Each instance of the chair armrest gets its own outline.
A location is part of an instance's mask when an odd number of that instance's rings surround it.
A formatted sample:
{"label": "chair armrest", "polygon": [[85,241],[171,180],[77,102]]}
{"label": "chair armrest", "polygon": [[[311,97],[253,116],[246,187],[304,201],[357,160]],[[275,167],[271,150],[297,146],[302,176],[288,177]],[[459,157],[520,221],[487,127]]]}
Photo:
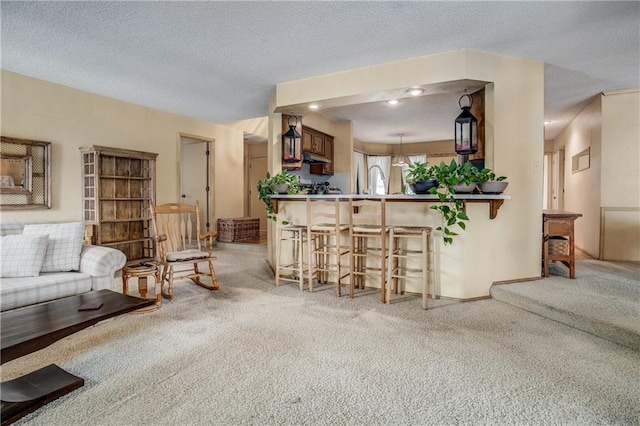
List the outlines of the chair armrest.
{"label": "chair armrest", "polygon": [[217,236],[217,232],[213,231],[208,231],[210,232],[204,233],[199,235],[199,239],[216,238]]}
{"label": "chair armrest", "polygon": [[213,231],[209,231],[209,232],[202,234],[200,234],[198,238],[201,240],[208,240],[206,244],[207,244],[207,250],[210,254],[212,252],[213,248],[214,241],[217,236],[217,232]]}
{"label": "chair armrest", "polygon": [[125,254],[119,250],[107,247],[90,245],[83,245],[80,260],[80,272],[86,273],[95,277],[104,277],[102,276],[114,277],[117,271],[124,267],[126,260]]}

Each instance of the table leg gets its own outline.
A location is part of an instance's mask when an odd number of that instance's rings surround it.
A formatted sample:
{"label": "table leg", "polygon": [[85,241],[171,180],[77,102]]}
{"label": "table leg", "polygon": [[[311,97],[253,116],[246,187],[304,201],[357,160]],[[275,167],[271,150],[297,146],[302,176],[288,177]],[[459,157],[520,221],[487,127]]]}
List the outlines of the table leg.
{"label": "table leg", "polygon": [[139,277],[138,278],[138,287],[141,299],[142,298],[147,298],[147,289],[148,291],[147,284],[147,277],[145,276],[141,276]]}
{"label": "table leg", "polygon": [[123,273],[122,275],[123,285],[123,294],[128,295],[128,284],[129,276]]}

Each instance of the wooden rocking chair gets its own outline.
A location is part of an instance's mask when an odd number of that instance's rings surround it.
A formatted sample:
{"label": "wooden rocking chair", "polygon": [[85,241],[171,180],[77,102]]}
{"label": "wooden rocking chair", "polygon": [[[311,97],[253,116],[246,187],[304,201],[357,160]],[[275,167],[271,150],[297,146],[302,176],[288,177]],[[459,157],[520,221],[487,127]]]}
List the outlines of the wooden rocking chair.
{"label": "wooden rocking chair", "polygon": [[[197,200],[195,205],[175,203],[162,204],[157,206],[151,205],[150,208],[156,241],[158,259],[161,270],[161,285],[162,296],[168,299],[173,298],[173,287],[174,273],[178,273],[180,278],[189,278],[198,285],[211,290],[215,290],[219,288],[212,261],[217,259],[212,254],[214,238],[218,235],[214,232],[200,233],[199,206]],[[208,263],[209,272],[199,271],[199,263]],[[205,283],[200,280],[203,276],[211,278],[211,285]],[[168,292],[164,292],[164,283],[168,282]],[[173,269],[177,266],[184,267],[179,269]]]}

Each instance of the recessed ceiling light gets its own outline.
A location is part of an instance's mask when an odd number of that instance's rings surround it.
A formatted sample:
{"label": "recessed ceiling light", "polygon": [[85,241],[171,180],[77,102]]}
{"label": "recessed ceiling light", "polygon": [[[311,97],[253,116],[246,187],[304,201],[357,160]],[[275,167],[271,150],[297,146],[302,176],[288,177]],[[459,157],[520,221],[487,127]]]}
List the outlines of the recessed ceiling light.
{"label": "recessed ceiling light", "polygon": [[553,122],[550,120],[545,120],[544,123],[545,125],[550,124]]}
{"label": "recessed ceiling light", "polygon": [[310,104],[309,107],[309,109],[319,109],[319,105],[317,104]]}
{"label": "recessed ceiling light", "polygon": [[386,103],[392,105],[396,105],[400,103],[400,101],[396,99],[394,99],[386,101]]}
{"label": "recessed ceiling light", "polygon": [[418,96],[424,93],[424,89],[420,88],[410,88],[406,90],[406,93],[411,95],[414,96]]}

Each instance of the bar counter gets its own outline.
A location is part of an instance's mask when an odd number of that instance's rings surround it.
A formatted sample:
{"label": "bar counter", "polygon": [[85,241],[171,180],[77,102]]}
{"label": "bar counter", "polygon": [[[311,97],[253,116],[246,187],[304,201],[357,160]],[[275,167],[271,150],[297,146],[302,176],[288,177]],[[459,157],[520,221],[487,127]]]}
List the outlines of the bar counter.
{"label": "bar counter", "polygon": [[[512,198],[511,195],[495,194],[457,194],[455,198],[463,201],[466,212],[470,219],[464,231],[453,225],[450,229],[459,234],[453,238],[453,243],[445,245],[440,231],[434,231],[435,257],[435,287],[437,296],[462,300],[469,300],[488,297],[492,283],[521,277],[517,264],[521,259],[524,251],[515,249],[518,245],[510,231],[511,224],[517,216],[513,203],[504,203]],[[435,195],[399,195],[335,194],[311,195],[283,195],[271,196],[280,223],[284,221],[298,225],[306,226],[306,200],[337,200],[341,201],[340,223],[348,223],[348,201],[365,199],[374,200],[385,200],[386,208],[386,225],[391,226],[431,226],[434,230],[443,223],[441,213],[430,208],[441,200]],[[407,281],[407,292],[420,292],[420,287],[415,283]],[[275,252],[271,238],[269,238],[269,249],[272,259]],[[372,282],[370,287],[379,287],[379,283]],[[496,214],[503,204],[500,217]],[[539,245],[535,249],[539,256]],[[539,244],[539,237],[535,240]]]}
{"label": "bar counter", "polygon": [[[311,195],[294,195],[279,194],[271,196],[275,209],[275,213],[278,213],[278,200],[289,201],[305,201],[307,198],[312,199],[333,199],[337,198],[341,201],[349,201],[349,199],[360,200],[364,199],[375,200],[379,200],[384,199],[388,202],[439,202],[438,195],[426,194],[407,195],[401,194],[379,195],[357,194],[333,194]],[[455,194],[453,199],[462,200],[466,207],[466,203],[488,203],[490,207],[489,212],[490,219],[494,219],[497,215],[498,210],[505,200],[511,200],[511,195],[495,194]]]}

